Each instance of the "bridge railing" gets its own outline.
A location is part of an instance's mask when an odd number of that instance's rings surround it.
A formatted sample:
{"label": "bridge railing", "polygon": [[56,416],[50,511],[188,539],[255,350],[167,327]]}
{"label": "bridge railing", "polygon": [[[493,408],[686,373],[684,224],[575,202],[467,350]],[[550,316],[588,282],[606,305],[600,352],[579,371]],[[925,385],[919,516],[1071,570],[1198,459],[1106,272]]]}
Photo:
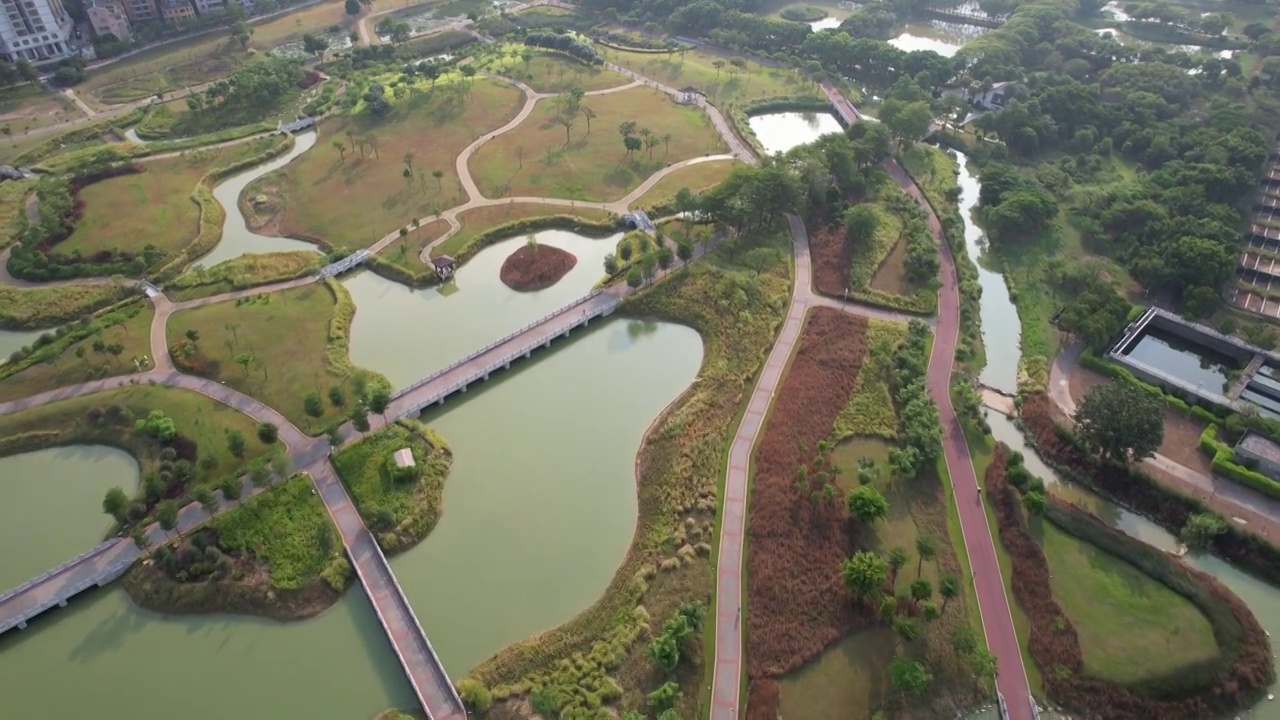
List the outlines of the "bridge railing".
{"label": "bridge railing", "polygon": [[[423,399],[405,412],[406,416],[419,411],[440,399],[448,396],[490,374],[494,368],[512,361],[524,355],[528,350],[527,348],[518,348],[495,361],[490,367],[476,371],[465,378],[452,384],[436,394]],[[621,301],[615,300],[587,316],[583,319],[589,320],[612,312]],[[518,334],[525,332],[551,317],[551,316],[527,327]],[[558,315],[565,310],[570,309],[574,306],[571,305],[553,315]],[[539,340],[536,344],[541,344],[545,340]],[[595,290],[592,296],[600,292]],[[422,387],[425,383],[417,385]]]}
{"label": "bridge railing", "polygon": [[588,301],[601,294],[603,290],[597,289],[497,340],[430,374],[393,395],[393,399],[399,398],[411,393],[437,379],[453,369],[482,355],[539,325],[544,323]]}
{"label": "bridge railing", "polygon": [[[102,570],[87,578],[71,585],[60,593],[36,605],[21,615],[0,621],[0,633],[4,633],[16,626],[20,625],[88,589],[114,579],[125,572],[130,565],[136,560],[136,556],[126,556],[115,561]],[[31,585],[41,580],[37,579],[26,585]],[[23,590],[27,586],[22,586],[17,591]]]}
{"label": "bridge railing", "polygon": [[0,604],[5,602],[35,586],[40,584],[72,567],[113,547],[120,540],[111,540],[100,544],[81,554],[53,568],[7,592],[0,596]]}

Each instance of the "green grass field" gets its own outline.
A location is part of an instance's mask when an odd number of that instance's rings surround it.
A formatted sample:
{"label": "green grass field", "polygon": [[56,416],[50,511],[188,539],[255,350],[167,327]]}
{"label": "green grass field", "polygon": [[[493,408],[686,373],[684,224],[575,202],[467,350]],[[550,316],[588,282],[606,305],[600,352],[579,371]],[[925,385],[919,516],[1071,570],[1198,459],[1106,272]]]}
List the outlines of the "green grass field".
{"label": "green grass field", "polygon": [[[246,188],[246,194],[281,195],[285,216],[280,232],[319,237],[341,248],[362,247],[416,218],[427,217],[462,202],[465,198],[455,174],[455,159],[471,141],[511,119],[522,104],[520,92],[506,84],[479,78],[467,96],[446,89],[447,83],[441,83],[433,93],[422,92],[396,103],[390,116],[379,121],[364,111],[323,122],[320,143],[280,171],[268,175]],[[378,152],[352,150],[348,131],[358,138],[374,134],[378,139]],[[406,154],[412,151],[415,180],[405,182]],[[334,140],[345,144],[341,153],[333,145]],[[431,175],[436,169],[443,173],[439,181]]]}
{"label": "green grass field", "polygon": [[102,308],[122,298],[131,291],[109,284],[79,284],[54,287],[26,289],[0,287],[0,327],[30,329],[45,328],[73,320],[86,313]]}
{"label": "green grass field", "polygon": [[715,186],[728,176],[734,166],[734,161],[726,160],[700,163],[682,168],[665,176],[633,203],[632,207],[647,208],[671,199],[681,188],[687,188],[695,194]]}
{"label": "green grass field", "polygon": [[1084,672],[1089,676],[1122,684],[1174,673],[1180,668],[1216,656],[1218,649],[1211,626],[1202,613],[1186,599],[1124,561],[1095,546],[1075,538],[1050,523],[1032,519],[1032,531],[1040,541],[1049,562],[1054,596],[1075,626],[1084,655]]}
{"label": "green grass field", "polygon": [[0,249],[5,248],[17,240],[17,234],[22,226],[21,221],[26,205],[28,195],[35,189],[36,180],[26,180],[14,181],[10,180],[0,184]]}
{"label": "green grass field", "polygon": [[85,186],[79,194],[86,210],[70,237],[56,245],[56,251],[61,254],[81,253],[87,256],[102,250],[140,251],[150,243],[165,254],[175,253],[191,242],[198,233],[200,212],[198,206],[191,197],[198,182],[209,171],[261,153],[278,142],[278,138],[262,138],[220,149],[190,151],[178,157],[142,163],[145,172],[111,178]]}
{"label": "green grass field", "polygon": [[[423,425],[415,422],[391,425],[338,452],[333,459],[334,466],[365,521],[377,534],[380,545],[388,552],[404,549],[426,537],[434,527],[442,511],[442,493],[452,456],[445,442]],[[399,481],[391,477],[387,462],[402,448],[410,448],[419,469],[418,479]]]}
{"label": "green grass field", "polygon": [[[192,486],[213,482],[242,469],[272,448],[253,439],[256,423],[246,415],[196,392],[162,386],[139,384],[85,396],[52,402],[0,417],[0,438],[36,431],[56,431],[65,442],[85,441],[91,443],[103,433],[86,418],[91,409],[120,405],[131,411],[134,417],[143,418],[152,410],[160,410],[174,420],[178,433],[196,441],[200,458],[212,458],[212,468],[197,461]],[[229,451],[226,435],[229,430],[239,431],[249,440],[244,459],[235,458]],[[143,474],[153,469],[149,464],[154,458],[143,458]]]}
{"label": "green grass field", "polygon": [[610,214],[601,210],[586,208],[572,208],[534,203],[504,204],[480,207],[465,211],[457,217],[462,225],[460,231],[432,250],[432,258],[444,255],[456,255],[470,242],[478,236],[497,227],[520,220],[564,214],[571,215],[594,221],[606,221]]}
{"label": "green grass field", "polygon": [[[347,397],[354,397],[349,378],[341,378],[329,372],[326,359],[326,340],[336,301],[328,287],[319,283],[307,286],[255,297],[241,303],[225,302],[177,312],[170,319],[167,332],[171,343],[181,342],[187,330],[198,331],[198,355],[204,364],[203,374],[260,400],[276,409],[305,431],[316,434],[344,415],[344,409],[334,407],[326,398],[330,385],[344,385]],[[304,397],[314,392],[322,398],[323,414],[314,418],[304,411]],[[253,360],[246,366],[236,363],[233,359],[248,354]]]}
{"label": "green grass field", "polygon": [[[525,82],[536,91],[549,93],[562,92],[576,86],[588,92],[627,84],[630,80],[614,72],[591,66],[567,56],[539,51],[523,45],[505,45],[493,54],[486,57],[480,65],[482,70]],[[521,56],[528,51],[532,56],[527,65]]]}
{"label": "green grass field", "polygon": [[297,589],[316,579],[337,555],[334,548],[340,546],[338,535],[323,505],[306,476],[300,474],[256,496],[213,520],[209,526],[218,532],[220,545],[256,558],[268,566],[271,586],[283,590]]}
{"label": "green grass field", "polygon": [[[623,67],[673,87],[693,86],[718,103],[735,104],[771,97],[814,93],[816,89],[814,83],[791,69],[765,66],[748,60],[744,72],[736,72],[728,63],[730,56],[723,56],[703,50],[690,50],[682,57],[678,53],[674,55],[639,53],[602,48],[606,58]],[[712,63],[724,61],[723,69],[717,70]]]}
{"label": "green grass field", "polygon": [[897,648],[897,637],[888,627],[872,627],[843,638],[825,649],[820,656],[782,679],[780,716],[789,720],[865,720],[871,717],[872,710],[885,704],[893,692],[888,670]]}
{"label": "green grass field", "polygon": [[323,267],[325,256],[316,252],[301,250],[284,252],[248,254],[222,262],[210,268],[206,268],[201,264],[194,265],[166,288],[167,296],[176,301],[184,301],[296,278],[310,273]]}
{"label": "green grass field", "polygon": [[[487,143],[473,156],[470,168],[482,191],[509,185],[510,195],[554,197],[606,201],[620,198],[654,172],[668,164],[696,156],[726,152],[726,147],[704,113],[696,108],[680,106],[663,93],[646,87],[584,99],[583,104],[598,115],[591,123],[590,133],[580,113],[566,143],[566,129],[557,119],[559,112],[557,102],[543,99],[520,127]],[[651,149],[643,149],[627,157],[619,127],[622,122],[635,121],[638,129],[646,128],[658,139],[669,137],[669,142],[660,142]]]}
{"label": "green grass field", "polygon": [[444,220],[437,220],[428,223],[424,223],[404,237],[395,240],[377,254],[389,262],[415,273],[425,272],[429,267],[419,259],[421,251],[429,244],[445,234],[451,226]]}
{"label": "green grass field", "polygon": [[[69,345],[54,362],[36,364],[16,374],[0,380],[0,402],[13,400],[92,379],[132,373],[136,371],[132,358],[150,356],[148,332],[155,312],[151,304],[143,301],[135,301],[138,311],[136,315],[93,336]],[[118,342],[124,349],[118,357],[104,352],[94,352],[93,345],[99,338],[107,347]],[[83,348],[84,358],[77,358],[76,352]],[[147,363],[142,369],[150,369],[154,365]]]}

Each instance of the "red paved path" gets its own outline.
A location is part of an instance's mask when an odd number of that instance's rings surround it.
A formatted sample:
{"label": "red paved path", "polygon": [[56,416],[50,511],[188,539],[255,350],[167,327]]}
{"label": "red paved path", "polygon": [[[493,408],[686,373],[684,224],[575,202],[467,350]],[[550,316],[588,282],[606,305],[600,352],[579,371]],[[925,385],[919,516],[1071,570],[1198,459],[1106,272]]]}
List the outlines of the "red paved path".
{"label": "red paved path", "polygon": [[896,182],[923,207],[939,245],[941,258],[938,316],[927,379],[928,391],[938,406],[943,432],[944,457],[956,500],[964,541],[968,555],[987,645],[998,661],[997,687],[1007,703],[1010,720],[1031,720],[1033,715],[1029,685],[989,526],[978,493],[978,485],[971,456],[961,427],[950,401],[949,390],[953,361],[959,333],[959,298],[954,260],[933,210],[908,175],[892,160],[884,164]]}

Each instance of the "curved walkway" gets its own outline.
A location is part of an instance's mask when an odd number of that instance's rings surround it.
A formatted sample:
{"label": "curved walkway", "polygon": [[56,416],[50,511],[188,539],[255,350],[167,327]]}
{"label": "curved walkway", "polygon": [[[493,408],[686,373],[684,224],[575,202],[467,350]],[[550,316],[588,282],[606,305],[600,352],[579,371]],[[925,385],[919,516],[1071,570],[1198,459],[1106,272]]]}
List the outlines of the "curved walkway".
{"label": "curved walkway", "polygon": [[960,300],[955,262],[933,209],[907,173],[893,160],[883,163],[893,178],[923,209],[939,247],[941,260],[938,318],[927,374],[927,390],[937,405],[943,430],[943,453],[959,516],[987,646],[998,660],[997,688],[1005,700],[1011,720],[1030,720],[1033,716],[1033,700],[998,561],[994,542],[979,493],[979,484],[963,430],[951,404],[950,391],[955,351],[958,343],[960,324]]}

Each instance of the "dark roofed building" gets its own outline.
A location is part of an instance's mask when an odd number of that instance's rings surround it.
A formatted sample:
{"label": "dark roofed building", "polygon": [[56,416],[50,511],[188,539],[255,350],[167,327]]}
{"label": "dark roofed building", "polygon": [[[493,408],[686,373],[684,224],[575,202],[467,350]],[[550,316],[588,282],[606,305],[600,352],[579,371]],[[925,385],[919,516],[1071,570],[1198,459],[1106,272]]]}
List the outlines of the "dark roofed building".
{"label": "dark roofed building", "polygon": [[431,263],[437,275],[441,279],[446,279],[452,276],[456,268],[456,261],[451,257],[446,255],[431,259]]}

